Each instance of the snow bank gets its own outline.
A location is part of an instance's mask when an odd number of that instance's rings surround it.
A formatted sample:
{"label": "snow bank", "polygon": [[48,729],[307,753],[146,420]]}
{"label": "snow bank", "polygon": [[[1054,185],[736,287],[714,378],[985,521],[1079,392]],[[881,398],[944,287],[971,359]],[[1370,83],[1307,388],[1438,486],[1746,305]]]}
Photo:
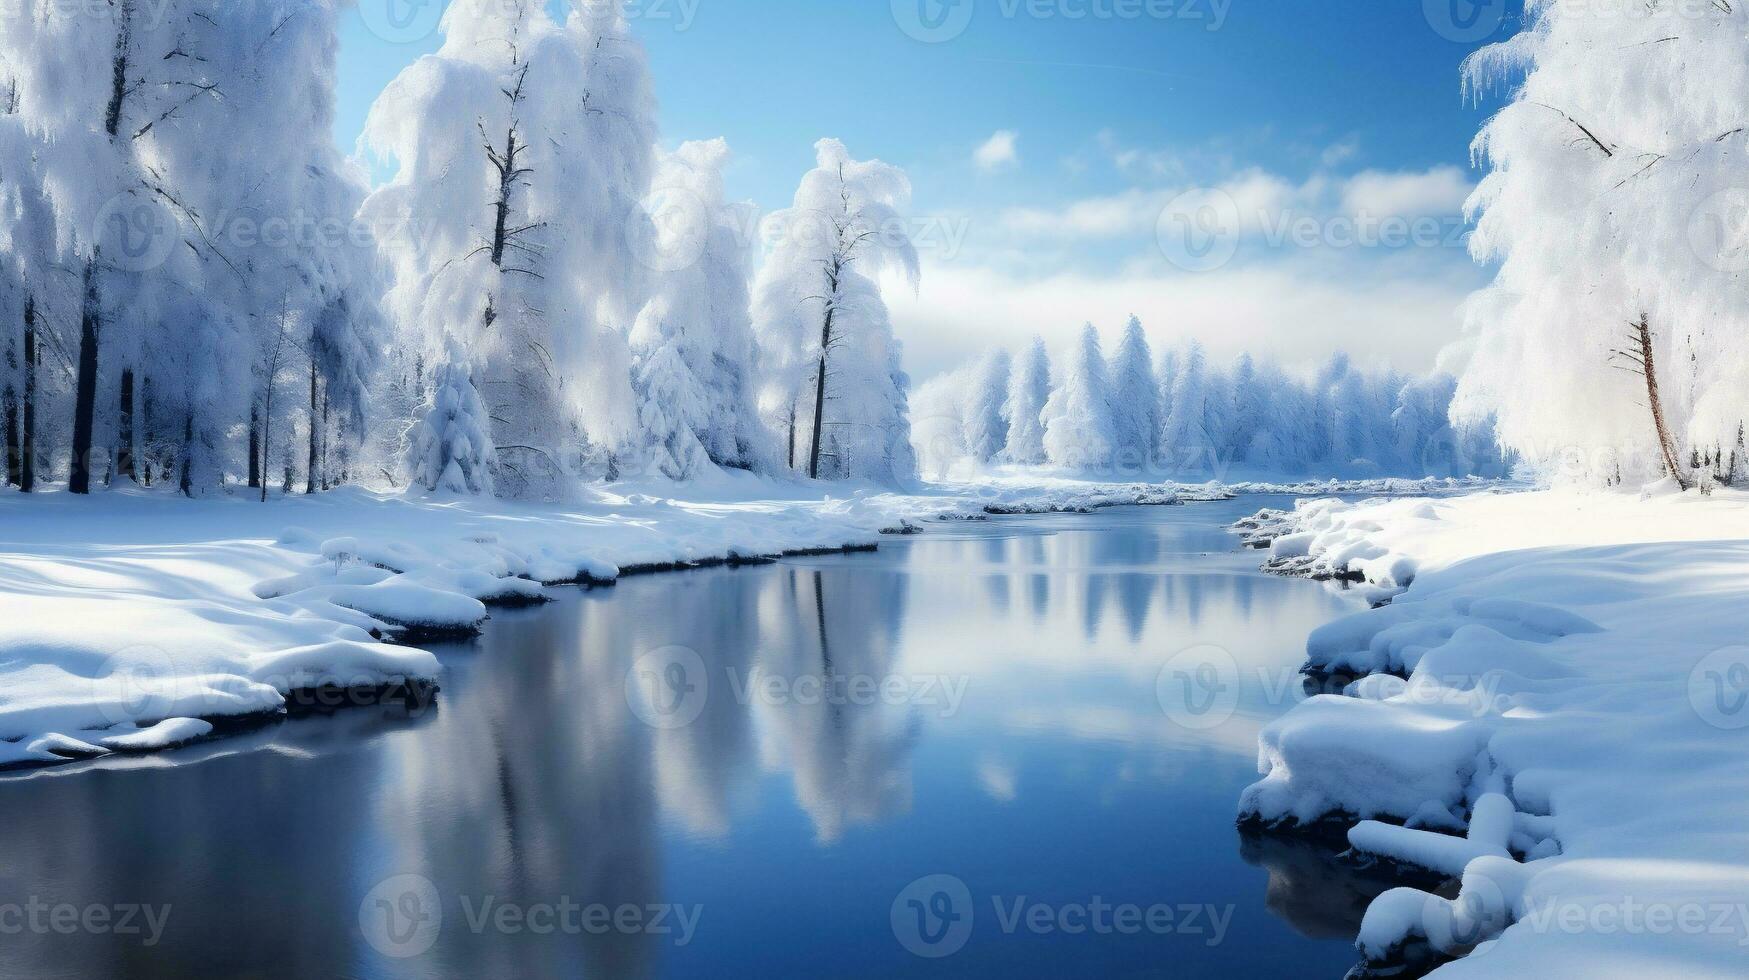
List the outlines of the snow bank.
{"label": "snow bank", "polygon": [[1327,624],[1307,640],[1313,671],[1365,676],[1340,696],[1313,697],[1265,729],[1260,744],[1260,780],[1241,797],[1241,820],[1275,826],[1340,820],[1355,853],[1430,869],[1462,880],[1453,899],[1405,887],[1383,894],[1368,911],[1358,942],[1369,961],[1390,962],[1419,948],[1460,957],[1438,975],[1742,976],[1749,966],[1749,706],[1749,495],[1720,491],[1713,497],[1563,491],[1348,503],[1322,500],[1240,523],[1247,534],[1264,533],[1307,568],[1358,578],[1393,599],[1389,605]]}
{"label": "snow bank", "polygon": [[0,498],[0,688],[0,767],[48,764],[103,754],[121,737],[132,751],[188,741],[130,734],[172,719],[219,720],[273,717],[306,692],[329,689],[378,693],[440,680],[438,659],[406,644],[470,637],[481,630],[490,606],[541,603],[558,584],[609,585],[625,574],[875,546],[884,531],[914,530],[929,520],[978,518],[991,513],[1078,512],[1126,504],[1168,504],[1227,496],[1222,488],[1098,483],[1051,478],[925,487],[903,494],[850,483],[818,488],[728,474],[688,486],[657,482],[600,489],[574,504],[541,506],[452,498],[413,499],[349,488],[313,497],[189,501],[159,493],[117,492],[80,500],[59,493]]}

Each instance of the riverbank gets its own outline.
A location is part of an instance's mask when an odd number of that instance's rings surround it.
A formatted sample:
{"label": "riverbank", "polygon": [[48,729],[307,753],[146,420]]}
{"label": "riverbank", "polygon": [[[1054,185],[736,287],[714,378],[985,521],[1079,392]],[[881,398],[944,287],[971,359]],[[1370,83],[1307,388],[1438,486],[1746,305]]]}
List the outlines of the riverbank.
{"label": "riverbank", "polygon": [[[218,735],[238,721],[279,715],[290,706],[369,703],[383,696],[425,698],[442,677],[438,661],[416,644],[474,635],[493,606],[543,602],[555,585],[609,585],[622,575],[727,562],[760,562],[786,554],[875,547],[885,533],[910,532],[935,519],[974,519],[987,514],[1079,512],[1127,504],[1170,504],[1229,496],[1224,487],[1101,482],[1010,473],[975,483],[927,484],[902,493],[865,486],[819,486],[724,473],[708,482],[590,487],[571,505],[529,505],[480,500],[413,498],[352,488],[260,502],[245,494],[192,501],[164,492],[126,491],[90,496],[0,494],[0,694],[0,767],[46,765],[118,751],[152,751]],[[1375,489],[1413,492],[1463,487],[1444,481],[1373,481]]]}
{"label": "riverbank", "polygon": [[1721,490],[1711,497],[1654,489],[1648,497],[1626,492],[1542,492],[1348,504],[1325,499],[1250,523],[1271,548],[1271,563],[1302,575],[1359,579],[1382,606],[1321,627],[1308,638],[1308,667],[1313,673],[1356,678],[1343,696],[1315,696],[1266,728],[1260,738],[1260,780],[1241,797],[1241,821],[1286,829],[1339,824],[1357,853],[1462,878],[1453,900],[1405,887],[1381,895],[1369,909],[1357,944],[1370,961],[1383,964],[1423,950],[1460,957],[1437,976],[1743,976],[1749,961],[1749,624],[1749,494]]}

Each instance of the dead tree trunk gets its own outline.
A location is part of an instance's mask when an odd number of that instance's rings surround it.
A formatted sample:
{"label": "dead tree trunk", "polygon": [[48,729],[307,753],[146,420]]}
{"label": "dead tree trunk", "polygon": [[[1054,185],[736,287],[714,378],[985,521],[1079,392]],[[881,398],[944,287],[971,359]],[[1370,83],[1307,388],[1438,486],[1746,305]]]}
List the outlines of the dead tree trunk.
{"label": "dead tree trunk", "polygon": [[84,273],[84,293],[81,318],[81,342],[75,383],[75,406],[69,491],[80,495],[89,494],[91,483],[91,461],[97,389],[99,318],[95,259],[87,261]]}
{"label": "dead tree trunk", "polygon": [[1637,322],[1630,324],[1634,350],[1619,352],[1625,355],[1645,381],[1649,406],[1656,435],[1664,463],[1669,473],[1684,491],[1690,488],[1689,481],[1684,477],[1675,443],[1671,436],[1662,407],[1656,368],[1653,338],[1648,317],[1643,313]]}

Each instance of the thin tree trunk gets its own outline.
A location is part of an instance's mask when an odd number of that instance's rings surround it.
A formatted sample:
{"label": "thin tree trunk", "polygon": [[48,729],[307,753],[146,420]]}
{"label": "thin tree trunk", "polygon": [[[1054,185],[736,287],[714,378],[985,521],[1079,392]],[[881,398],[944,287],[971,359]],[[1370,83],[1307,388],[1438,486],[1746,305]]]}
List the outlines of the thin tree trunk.
{"label": "thin tree trunk", "polygon": [[183,446],[179,487],[182,494],[189,497],[193,497],[192,459],[194,451],[194,430],[192,413],[185,413],[183,432]]}
{"label": "thin tree trunk", "polygon": [[120,380],[119,412],[118,425],[119,433],[115,456],[117,476],[130,482],[138,483],[135,460],[135,374],[133,368],[126,368],[122,373]]}
{"label": "thin tree trunk", "polygon": [[329,447],[330,403],[326,386],[324,386],[322,393],[320,453],[319,458],[321,473],[320,485],[323,492],[327,492],[331,488],[328,477]]}
{"label": "thin tree trunk", "polygon": [[263,482],[263,463],[261,453],[263,444],[261,428],[261,410],[259,402],[252,400],[248,436],[248,451],[249,455],[248,468],[248,486],[252,489],[261,489]]}
{"label": "thin tree trunk", "polygon": [[835,308],[829,305],[824,320],[822,334],[822,349],[819,359],[814,402],[814,416],[812,420],[812,434],[809,471],[810,479],[818,479],[823,435],[823,414],[829,351],[833,336]]}
{"label": "thin tree trunk", "polygon": [[1678,461],[1678,454],[1668,428],[1662,406],[1655,365],[1652,332],[1647,318],[1643,313],[1635,328],[1651,414],[1662,454],[1669,472],[1683,490],[1689,489],[1689,484],[1682,474]]}
{"label": "thin tree trunk", "polygon": [[84,295],[81,319],[81,341],[76,378],[75,407],[69,491],[74,494],[89,494],[91,485],[91,459],[97,388],[99,314],[97,297],[95,260],[89,260],[84,271]]}
{"label": "thin tree trunk", "polygon": [[796,409],[795,400],[793,396],[789,405],[788,418],[788,467],[792,472],[796,467],[797,429],[798,413]]}
{"label": "thin tree trunk", "polygon": [[127,77],[128,73],[131,37],[131,22],[135,0],[121,0],[117,12],[118,21],[112,60],[112,77],[110,97],[106,112],[105,131],[112,140],[118,135],[126,94],[128,90]]}
{"label": "thin tree trunk", "polygon": [[[158,432],[152,380],[149,375],[141,384],[141,410],[143,419],[144,445],[155,446],[158,442]],[[155,478],[152,459],[148,456],[138,466],[144,486],[151,487]]]}
{"label": "thin tree trunk", "polygon": [[[268,502],[268,481],[264,472],[268,453],[270,452],[273,396],[273,381],[270,373],[265,405],[261,412],[263,417],[261,434],[262,454],[261,463],[262,471],[259,489],[261,502]],[[292,480],[291,471],[293,456],[288,447],[286,458],[286,474],[283,486],[284,492],[289,493]]]}
{"label": "thin tree trunk", "polygon": [[309,393],[309,433],[307,459],[306,494],[314,494],[317,488],[318,440],[318,378],[316,365],[312,360],[311,367]]}
{"label": "thin tree trunk", "polygon": [[19,462],[20,448],[18,442],[18,393],[15,387],[8,385],[4,393],[3,406],[0,410],[0,448],[5,458],[4,479],[6,485],[15,486],[19,484]]}
{"label": "thin tree trunk", "polygon": [[33,492],[35,483],[36,427],[36,370],[38,359],[37,321],[34,297],[27,299],[25,314],[23,403],[19,455],[19,489],[24,492]]}

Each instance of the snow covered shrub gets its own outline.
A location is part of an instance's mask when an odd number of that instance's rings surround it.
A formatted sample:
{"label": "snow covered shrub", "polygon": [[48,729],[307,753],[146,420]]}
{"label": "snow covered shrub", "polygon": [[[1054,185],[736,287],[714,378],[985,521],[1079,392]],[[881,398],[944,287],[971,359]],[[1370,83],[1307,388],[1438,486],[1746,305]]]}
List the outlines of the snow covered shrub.
{"label": "snow covered shrub", "polygon": [[491,495],[494,491],[495,451],[490,434],[488,411],[473,382],[471,370],[458,344],[450,343],[446,359],[434,370],[429,403],[410,434],[408,464],[412,490],[471,495]]}

